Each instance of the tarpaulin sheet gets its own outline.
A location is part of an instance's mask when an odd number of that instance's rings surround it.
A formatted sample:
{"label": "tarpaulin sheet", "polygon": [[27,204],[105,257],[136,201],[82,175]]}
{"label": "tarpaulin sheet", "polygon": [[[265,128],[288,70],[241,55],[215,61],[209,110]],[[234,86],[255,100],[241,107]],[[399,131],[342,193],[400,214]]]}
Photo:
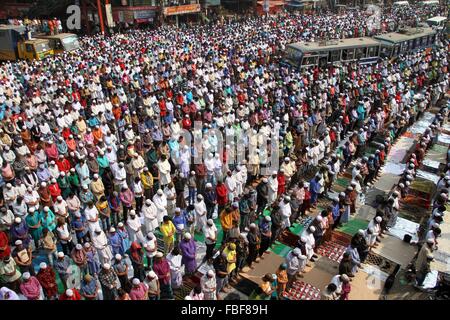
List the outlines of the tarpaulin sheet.
{"label": "tarpaulin sheet", "polygon": [[389,153],[387,158],[387,162],[402,163],[409,151],[413,146],[415,140],[411,138],[403,136],[395,143],[395,144],[391,149]]}
{"label": "tarpaulin sheet", "polygon": [[417,177],[423,178],[423,179],[431,181],[436,184],[437,184],[438,180],[439,182],[440,177],[433,173],[428,172],[421,170],[417,170]]}
{"label": "tarpaulin sheet", "polygon": [[396,175],[401,175],[405,169],[406,165],[407,164],[396,163],[392,162],[388,162],[382,169],[381,172],[384,173],[390,173]]}
{"label": "tarpaulin sheet", "polygon": [[403,240],[404,236],[407,234],[411,236],[413,241],[417,241],[418,239],[417,231],[418,231],[420,225],[419,224],[400,217],[398,217],[395,225],[391,228],[390,227],[389,233],[395,237],[401,240]]}

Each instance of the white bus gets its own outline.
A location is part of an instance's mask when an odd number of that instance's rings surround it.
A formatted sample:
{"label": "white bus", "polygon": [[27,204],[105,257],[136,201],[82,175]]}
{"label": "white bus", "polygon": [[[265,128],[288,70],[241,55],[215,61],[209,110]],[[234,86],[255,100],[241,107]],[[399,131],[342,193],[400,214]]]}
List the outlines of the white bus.
{"label": "white bus", "polygon": [[331,64],[338,64],[343,62],[356,61],[362,64],[373,63],[377,61],[379,57],[380,42],[371,38],[365,37],[361,38],[353,38],[338,40],[321,41],[317,42],[294,43],[287,46],[283,62],[295,68],[315,66],[324,67]]}
{"label": "white bus", "polygon": [[392,8],[404,7],[409,6],[409,2],[407,1],[396,1],[398,2],[394,2],[392,5]]}

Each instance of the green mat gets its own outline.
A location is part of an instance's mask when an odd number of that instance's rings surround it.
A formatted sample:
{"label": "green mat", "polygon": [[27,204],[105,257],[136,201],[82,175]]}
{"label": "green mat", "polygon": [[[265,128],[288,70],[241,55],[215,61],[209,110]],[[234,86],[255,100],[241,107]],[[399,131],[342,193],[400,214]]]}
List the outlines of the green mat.
{"label": "green mat", "polygon": [[289,228],[290,232],[296,235],[300,235],[304,228],[304,226],[298,223],[293,223],[291,227]]}
{"label": "green mat", "polygon": [[352,236],[357,233],[359,229],[366,229],[368,225],[368,221],[360,219],[352,219],[341,227],[336,230],[338,231]]}
{"label": "green mat", "polygon": [[269,250],[270,251],[284,258],[288,255],[287,254],[294,248],[292,248],[276,240]]}

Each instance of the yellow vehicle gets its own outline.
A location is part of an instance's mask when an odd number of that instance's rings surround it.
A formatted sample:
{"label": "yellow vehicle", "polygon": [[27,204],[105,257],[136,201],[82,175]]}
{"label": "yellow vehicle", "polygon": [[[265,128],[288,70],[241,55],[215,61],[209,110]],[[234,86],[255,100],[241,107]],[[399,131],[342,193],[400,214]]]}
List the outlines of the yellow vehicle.
{"label": "yellow vehicle", "polygon": [[80,48],[80,43],[79,43],[77,35],[72,33],[62,33],[54,35],[36,35],[37,38],[44,39],[48,39],[50,46],[53,50],[55,54],[61,53],[67,51],[72,51]]}
{"label": "yellow vehicle", "polygon": [[53,55],[53,50],[50,48],[48,40],[40,39],[33,39],[29,40],[23,41],[18,44],[18,52],[19,58],[24,59],[31,60],[35,59],[39,60],[43,58],[48,56]]}
{"label": "yellow vehicle", "polygon": [[53,50],[49,47],[49,41],[44,39],[31,39],[25,40],[25,27],[21,26],[0,25],[0,60],[7,60],[26,59],[31,60],[36,59],[40,59],[53,54]]}

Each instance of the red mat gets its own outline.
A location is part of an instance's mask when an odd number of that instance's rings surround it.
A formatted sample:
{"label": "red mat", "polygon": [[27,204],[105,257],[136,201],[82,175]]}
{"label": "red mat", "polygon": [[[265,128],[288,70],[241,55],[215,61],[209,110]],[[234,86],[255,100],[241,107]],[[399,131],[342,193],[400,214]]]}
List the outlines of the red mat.
{"label": "red mat", "polygon": [[288,299],[291,300],[319,300],[321,299],[320,290],[317,288],[307,283],[305,283],[301,281],[295,281],[290,289],[289,289],[285,292],[283,296]]}
{"label": "red mat", "polygon": [[317,253],[322,256],[326,257],[336,262],[340,263],[341,260],[343,255],[346,250],[346,247],[342,245],[335,241],[327,241],[317,248]]}

